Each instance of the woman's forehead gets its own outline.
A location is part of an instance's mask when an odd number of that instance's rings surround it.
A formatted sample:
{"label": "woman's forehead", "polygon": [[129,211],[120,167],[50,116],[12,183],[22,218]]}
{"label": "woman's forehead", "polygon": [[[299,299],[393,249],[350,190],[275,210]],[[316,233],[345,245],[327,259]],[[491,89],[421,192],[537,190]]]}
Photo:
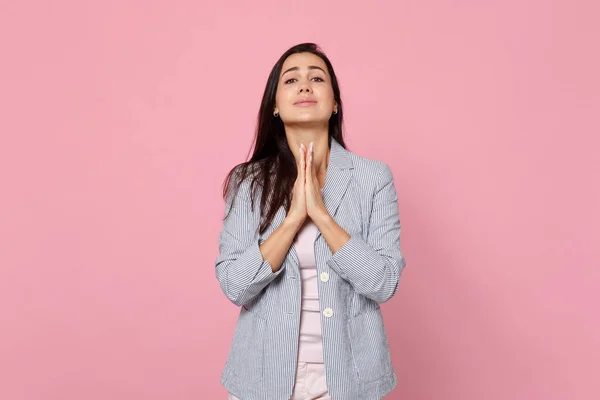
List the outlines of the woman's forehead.
{"label": "woman's forehead", "polygon": [[309,66],[317,66],[327,71],[326,65],[320,57],[311,53],[297,53],[289,56],[284,62],[282,66],[282,72],[290,68],[294,67],[298,67],[301,69],[305,69]]}

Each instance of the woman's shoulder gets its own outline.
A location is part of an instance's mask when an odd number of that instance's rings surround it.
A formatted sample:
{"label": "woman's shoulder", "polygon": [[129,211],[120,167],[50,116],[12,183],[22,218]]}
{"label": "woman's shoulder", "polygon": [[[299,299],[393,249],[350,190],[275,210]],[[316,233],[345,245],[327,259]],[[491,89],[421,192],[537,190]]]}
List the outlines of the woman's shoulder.
{"label": "woman's shoulder", "polygon": [[250,201],[251,197],[251,190],[261,190],[260,185],[253,184],[256,178],[258,171],[257,165],[253,164],[239,164],[233,168],[229,182],[229,201],[231,201],[233,197],[241,199],[245,201]]}
{"label": "woman's shoulder", "polygon": [[371,158],[349,151],[348,153],[352,159],[354,167],[365,170],[375,170],[379,171],[388,166],[386,162],[380,159]]}
{"label": "woman's shoulder", "polygon": [[353,166],[353,175],[355,179],[360,181],[363,185],[363,187],[376,186],[383,180],[389,179],[392,174],[391,168],[387,162],[380,159],[377,159],[364,156],[348,151],[349,156],[352,160]]}

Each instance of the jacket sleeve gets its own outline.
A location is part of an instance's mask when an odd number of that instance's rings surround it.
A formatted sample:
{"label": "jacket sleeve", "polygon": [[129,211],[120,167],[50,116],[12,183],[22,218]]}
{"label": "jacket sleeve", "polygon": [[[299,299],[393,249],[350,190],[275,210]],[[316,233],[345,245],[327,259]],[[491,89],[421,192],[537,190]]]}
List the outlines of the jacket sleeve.
{"label": "jacket sleeve", "polygon": [[374,195],[368,234],[366,241],[357,236],[353,236],[339,249],[330,258],[327,263],[332,269],[353,286],[356,292],[380,303],[388,301],[395,293],[397,289],[400,275],[406,263],[400,249],[400,237],[401,227],[398,208],[398,199],[391,168],[383,161],[382,165],[376,191]]}
{"label": "jacket sleeve", "polygon": [[246,179],[241,185],[235,199],[227,198],[225,205],[225,215],[230,211],[228,217],[224,220],[218,243],[219,254],[216,260],[216,276],[224,293],[231,302],[238,306],[242,306],[248,303],[255,297],[272,281],[283,271],[283,264],[277,272],[273,272],[270,263],[262,257],[259,246],[258,225],[260,221],[260,211],[252,209],[249,197],[249,186]]}

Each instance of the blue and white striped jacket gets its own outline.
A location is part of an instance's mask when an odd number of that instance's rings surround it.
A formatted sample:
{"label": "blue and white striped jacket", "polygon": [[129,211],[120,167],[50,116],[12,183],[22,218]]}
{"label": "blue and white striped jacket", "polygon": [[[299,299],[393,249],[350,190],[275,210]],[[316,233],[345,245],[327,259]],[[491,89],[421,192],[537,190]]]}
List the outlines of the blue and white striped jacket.
{"label": "blue and white striped jacket", "polygon": [[[393,368],[380,305],[395,294],[405,261],[400,249],[400,225],[397,194],[391,170],[385,162],[358,156],[344,148],[332,137],[330,154],[323,194],[324,203],[329,213],[352,238],[333,255],[320,232],[316,235],[314,244],[318,282],[324,362],[329,393],[334,400],[379,400],[397,385],[397,378]],[[301,282],[297,254],[292,244],[279,270],[274,273],[268,261],[263,259],[259,247],[284,220],[286,212],[282,205],[271,225],[262,235],[258,234],[260,214],[258,200],[251,209],[249,183],[246,179],[241,185],[232,210],[219,236],[219,254],[216,260],[216,276],[224,293],[231,302],[241,307],[228,356],[220,380],[227,390],[243,400],[283,400],[291,397],[296,375],[301,299]],[[228,200],[225,204],[225,212],[229,211],[232,203]]]}

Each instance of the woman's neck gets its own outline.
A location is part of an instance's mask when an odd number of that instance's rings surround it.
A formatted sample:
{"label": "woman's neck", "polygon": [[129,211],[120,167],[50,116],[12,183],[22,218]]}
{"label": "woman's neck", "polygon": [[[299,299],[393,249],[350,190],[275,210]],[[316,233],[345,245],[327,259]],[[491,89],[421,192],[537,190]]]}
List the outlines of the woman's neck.
{"label": "woman's neck", "polygon": [[314,148],[313,159],[313,164],[315,168],[317,177],[321,183],[321,188],[324,184],[326,173],[328,167],[330,148],[329,150],[328,134],[316,136],[316,135],[308,133],[300,135],[286,135],[288,140],[288,144],[296,160],[299,160],[300,154],[300,144],[304,144],[308,156],[310,155],[309,150],[311,140]]}

